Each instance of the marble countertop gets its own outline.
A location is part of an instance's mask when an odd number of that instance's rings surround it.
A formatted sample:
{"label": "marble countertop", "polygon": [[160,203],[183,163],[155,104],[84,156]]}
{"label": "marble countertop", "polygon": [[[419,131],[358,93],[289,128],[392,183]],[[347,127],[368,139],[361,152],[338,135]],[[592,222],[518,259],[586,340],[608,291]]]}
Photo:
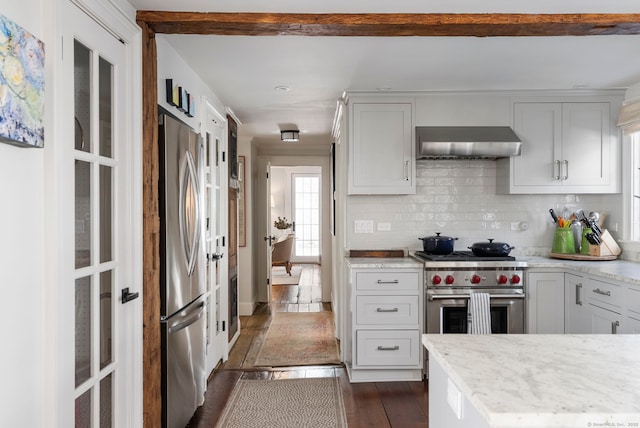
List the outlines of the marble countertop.
{"label": "marble countertop", "polygon": [[[565,270],[594,275],[609,279],[631,284],[640,285],[640,263],[622,260],[604,261],[576,261],[561,259],[557,259],[546,257],[523,256],[517,258],[517,260],[526,261],[529,269],[542,269],[547,268]],[[397,258],[386,258],[364,257],[355,258],[347,257],[345,259],[348,265],[352,268],[408,268],[421,267],[423,263],[409,256]]]}
{"label": "marble countertop", "polygon": [[421,339],[431,358],[435,358],[450,378],[466,396],[491,427],[588,427],[603,426],[640,427],[640,335],[448,335],[424,334]]}
{"label": "marble countertop", "polygon": [[374,268],[421,268],[424,264],[411,257],[386,258],[368,257],[357,257],[359,258],[346,257],[346,263],[352,268],[365,268],[363,269]]}
{"label": "marble countertop", "polygon": [[543,257],[519,257],[518,260],[527,261],[529,269],[546,268],[563,269],[595,275],[610,279],[633,284],[640,285],[640,263],[622,260],[602,261],[576,261]]}

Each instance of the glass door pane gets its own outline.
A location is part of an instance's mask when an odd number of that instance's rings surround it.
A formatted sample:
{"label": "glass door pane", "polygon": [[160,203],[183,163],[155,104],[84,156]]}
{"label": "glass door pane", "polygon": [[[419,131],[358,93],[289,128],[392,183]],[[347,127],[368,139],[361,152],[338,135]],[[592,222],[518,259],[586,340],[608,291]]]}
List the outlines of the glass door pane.
{"label": "glass door pane", "polygon": [[76,40],[74,44],[74,108],[75,140],[74,145],[75,191],[74,195],[75,229],[75,343],[76,427],[113,427],[113,383],[115,370],[114,339],[116,282],[118,267],[114,243],[114,232],[116,206],[114,194],[117,166],[112,139],[113,96],[114,66],[97,52]]}

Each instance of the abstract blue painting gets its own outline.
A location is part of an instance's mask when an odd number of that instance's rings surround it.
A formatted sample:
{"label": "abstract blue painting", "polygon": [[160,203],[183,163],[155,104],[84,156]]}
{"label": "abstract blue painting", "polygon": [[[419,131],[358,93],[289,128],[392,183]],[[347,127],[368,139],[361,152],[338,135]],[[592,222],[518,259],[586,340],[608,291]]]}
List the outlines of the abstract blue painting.
{"label": "abstract blue painting", "polygon": [[25,147],[44,147],[44,88],[45,74],[44,61],[45,55],[43,42],[12,21],[0,14],[0,141]]}

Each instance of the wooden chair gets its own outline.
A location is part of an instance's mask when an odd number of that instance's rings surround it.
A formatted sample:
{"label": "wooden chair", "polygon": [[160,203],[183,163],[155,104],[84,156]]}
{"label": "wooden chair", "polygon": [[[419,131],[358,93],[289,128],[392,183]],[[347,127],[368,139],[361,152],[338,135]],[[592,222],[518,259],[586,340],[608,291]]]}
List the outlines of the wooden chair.
{"label": "wooden chair", "polygon": [[285,266],[286,272],[291,276],[292,261],[290,261],[292,253],[293,248],[294,236],[289,234],[284,240],[274,243],[272,247],[272,266]]}

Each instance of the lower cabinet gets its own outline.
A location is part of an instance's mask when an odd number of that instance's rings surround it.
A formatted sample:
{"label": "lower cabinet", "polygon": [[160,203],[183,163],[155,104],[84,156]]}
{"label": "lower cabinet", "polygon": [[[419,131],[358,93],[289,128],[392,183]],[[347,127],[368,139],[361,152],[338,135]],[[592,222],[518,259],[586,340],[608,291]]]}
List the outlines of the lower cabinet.
{"label": "lower cabinet", "polygon": [[568,273],[565,273],[565,282],[564,286],[565,294],[565,333],[570,334],[583,334],[590,333],[591,329],[589,323],[589,307],[587,303],[585,294],[586,290],[585,284],[586,282],[584,277]]}
{"label": "lower cabinet", "polygon": [[606,282],[596,277],[564,272],[546,272],[532,271],[527,273],[526,333],[535,334],[603,334],[640,333],[640,287],[629,286],[612,282]]}
{"label": "lower cabinet", "polygon": [[351,334],[350,343],[345,346],[349,351],[345,361],[350,380],[354,382],[422,380],[423,350],[421,336],[424,316],[423,303],[422,268],[351,268],[349,273],[350,281],[349,311],[348,322]]}
{"label": "lower cabinet", "polygon": [[621,324],[622,316],[618,313],[608,309],[603,308],[592,303],[589,303],[589,309],[588,313],[589,317],[589,325],[590,329],[589,333],[594,334],[617,334],[622,332],[621,328],[622,328]]}
{"label": "lower cabinet", "polygon": [[627,317],[624,321],[623,329],[623,333],[626,334],[640,334],[640,319],[638,319],[631,317]]}
{"label": "lower cabinet", "polygon": [[528,272],[526,284],[526,311],[525,315],[526,323],[526,333],[535,334],[563,334],[565,331],[565,273],[561,272]]}
{"label": "lower cabinet", "polygon": [[632,286],[628,286],[627,295],[625,300],[627,307],[627,316],[624,321],[623,332],[626,334],[640,334],[640,287]]}

